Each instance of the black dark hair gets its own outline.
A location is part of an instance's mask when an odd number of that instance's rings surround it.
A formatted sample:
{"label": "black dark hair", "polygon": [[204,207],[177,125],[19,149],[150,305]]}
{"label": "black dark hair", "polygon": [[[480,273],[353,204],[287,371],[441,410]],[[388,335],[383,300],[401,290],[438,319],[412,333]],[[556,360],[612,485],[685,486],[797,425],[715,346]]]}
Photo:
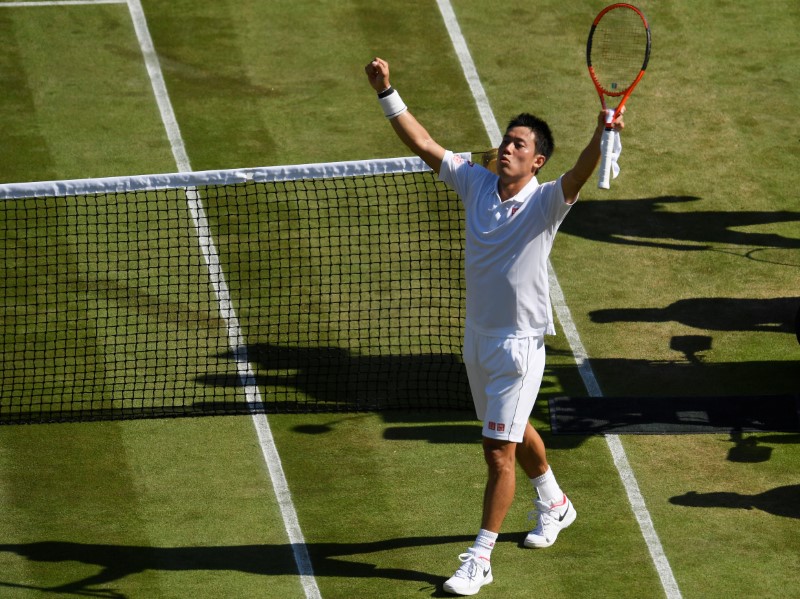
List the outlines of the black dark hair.
{"label": "black dark hair", "polygon": [[547,123],[543,120],[535,116],[528,113],[522,113],[510,120],[505,132],[513,128],[521,126],[529,128],[534,133],[535,139],[535,151],[543,156],[548,160],[554,151],[555,147],[553,135]]}

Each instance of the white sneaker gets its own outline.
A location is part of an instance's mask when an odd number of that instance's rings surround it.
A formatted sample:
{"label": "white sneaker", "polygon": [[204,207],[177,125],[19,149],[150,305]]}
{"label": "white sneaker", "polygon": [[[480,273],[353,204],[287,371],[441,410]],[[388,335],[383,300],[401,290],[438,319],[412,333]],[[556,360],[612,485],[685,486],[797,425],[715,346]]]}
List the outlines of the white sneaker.
{"label": "white sneaker", "polygon": [[446,581],[443,586],[444,591],[454,594],[468,596],[477,594],[481,587],[492,582],[493,580],[490,563],[488,559],[480,558],[475,554],[473,549],[469,548],[467,553],[459,554],[459,558],[462,564],[451,578]]}
{"label": "white sneaker", "polygon": [[557,504],[546,504],[538,500],[533,501],[537,508],[530,513],[529,519],[537,518],[537,526],[525,537],[524,546],[532,548],[544,548],[549,547],[555,542],[560,531],[566,528],[573,523],[576,517],[576,511],[565,494],[563,501]]}

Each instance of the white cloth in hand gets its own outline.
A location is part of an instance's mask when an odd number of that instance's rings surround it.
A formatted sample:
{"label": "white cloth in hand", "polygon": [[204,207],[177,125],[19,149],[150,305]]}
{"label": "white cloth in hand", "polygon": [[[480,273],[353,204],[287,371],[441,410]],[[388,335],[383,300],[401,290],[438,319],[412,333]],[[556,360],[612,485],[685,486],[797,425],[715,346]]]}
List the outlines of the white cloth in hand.
{"label": "white cloth in hand", "polygon": [[611,170],[612,178],[615,178],[619,175],[620,169],[618,162],[622,149],[621,141],[619,131],[614,131],[613,134],[611,157]]}

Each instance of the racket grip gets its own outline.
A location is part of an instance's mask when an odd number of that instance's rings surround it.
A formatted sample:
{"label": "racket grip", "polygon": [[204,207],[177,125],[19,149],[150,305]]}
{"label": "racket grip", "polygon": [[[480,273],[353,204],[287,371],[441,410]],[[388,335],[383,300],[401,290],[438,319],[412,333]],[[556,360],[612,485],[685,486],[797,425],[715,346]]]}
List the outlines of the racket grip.
{"label": "racket grip", "polygon": [[612,156],[613,148],[613,129],[606,128],[603,132],[601,140],[601,157],[598,176],[598,188],[603,189],[610,189]]}

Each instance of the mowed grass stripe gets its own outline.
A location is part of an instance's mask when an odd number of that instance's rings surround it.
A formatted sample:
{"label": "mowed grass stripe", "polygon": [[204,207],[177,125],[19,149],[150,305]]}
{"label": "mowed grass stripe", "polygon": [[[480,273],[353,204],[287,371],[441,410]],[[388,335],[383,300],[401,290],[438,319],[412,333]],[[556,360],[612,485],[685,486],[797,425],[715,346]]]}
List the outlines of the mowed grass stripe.
{"label": "mowed grass stripe", "polygon": [[[66,580],[75,580],[75,578],[80,576],[80,573],[86,571],[88,576],[96,569],[91,566],[92,557],[84,551],[88,546],[91,553],[95,554],[103,551],[102,547],[108,545],[109,550],[113,555],[114,551],[114,547],[118,547],[123,553],[127,550],[128,545],[122,540],[116,545],[106,537],[100,539],[99,544],[90,543],[84,544],[74,540],[80,534],[73,534],[67,536],[69,541],[56,541],[59,543],[66,543],[62,546],[67,549],[67,555],[72,555],[73,559],[84,562],[85,567],[81,567],[80,571],[73,571],[73,576],[64,576]],[[82,445],[86,445],[83,441],[83,433],[92,434],[92,430],[96,433],[98,429],[94,428],[90,425],[77,425],[72,428],[65,428],[59,427],[55,429],[37,428],[29,428],[13,429],[21,431],[40,431],[44,434],[49,434],[54,439],[58,437],[62,434],[67,438],[72,439],[75,444]],[[141,486],[142,481],[129,481],[120,484],[128,490],[124,493],[114,493],[115,498],[119,500],[119,504],[112,501],[108,501],[108,510],[113,513],[115,510],[120,513],[132,513],[129,506],[136,504],[135,494],[137,486]],[[108,534],[108,530],[98,518],[93,519],[91,511],[94,506],[91,502],[84,504],[81,495],[77,494],[73,499],[80,509],[86,508],[87,512],[80,512],[85,521],[93,521],[92,531],[97,532],[103,537],[102,532]],[[65,476],[76,476],[74,470],[77,464],[70,461],[77,457],[70,451],[64,451],[62,456],[63,460],[53,462],[53,467],[62,469]],[[110,460],[116,458],[120,471],[124,470],[118,451],[118,441],[109,441],[106,449]],[[181,430],[188,434],[186,437],[194,439],[195,444],[198,439],[208,435],[199,432],[191,433],[197,423],[184,424]],[[158,528],[154,528],[152,532],[156,535],[149,540],[145,539],[141,539],[141,545],[145,547],[158,545]],[[261,516],[255,517],[251,515],[246,517],[247,527],[252,529],[252,521],[257,520],[266,523],[270,522],[273,518]],[[93,472],[97,476],[97,480],[89,484],[96,484],[99,488],[103,488],[103,474],[89,468],[89,473]],[[12,468],[16,473],[31,475],[31,471],[27,469],[20,463],[19,467]],[[128,423],[122,424],[110,424],[104,425],[106,429],[122,427],[127,429],[134,425]],[[52,484],[57,485],[58,481],[50,477],[42,479],[38,482],[45,485]],[[164,428],[161,433],[170,436],[169,429],[176,425],[170,422],[163,423]],[[263,470],[256,469],[258,474],[253,478],[263,487]],[[221,514],[216,516],[219,522],[225,522],[228,526],[230,523],[230,517]],[[51,580],[47,577],[42,578],[38,577],[34,577],[38,584],[47,585]],[[20,546],[17,548],[21,555],[25,555],[26,551],[36,552],[30,547],[26,547]],[[24,451],[15,451],[12,449],[9,453],[13,455],[19,455],[22,460],[26,455]],[[68,532],[78,527],[73,523],[66,523],[64,530]],[[137,539],[135,534],[128,534],[127,539],[135,546]],[[264,561],[267,563],[275,563],[275,556],[267,554]],[[92,464],[92,459],[77,460],[79,464]],[[36,564],[35,556],[31,553],[31,559],[27,561],[27,565]],[[21,491],[23,495],[26,488],[24,485],[12,485]],[[223,439],[231,439],[239,437],[241,435],[223,435]],[[164,170],[163,166],[158,168],[154,168],[142,169],[148,171],[159,171]],[[205,529],[203,534],[206,542],[210,537],[207,533],[207,527],[199,527]],[[124,526],[126,532],[131,533],[135,527],[129,526]],[[25,525],[20,526],[20,520],[14,523],[16,528],[22,529]],[[163,216],[163,211],[157,210],[152,213],[156,218],[159,213]],[[187,215],[184,215],[183,221],[187,223],[187,227],[190,221]],[[154,592],[150,595],[148,591],[148,596],[160,596],[161,592]],[[138,169],[131,169],[122,172],[142,172]],[[96,438],[98,442],[102,442],[103,436],[98,434]],[[35,529],[40,528],[40,532],[46,530],[47,527],[34,526]],[[124,116],[127,123],[130,118],[131,113],[130,112]],[[35,468],[35,464],[28,460],[27,466]],[[54,581],[59,577],[58,573],[54,572],[52,576]],[[139,578],[139,584],[143,584],[144,588],[148,588],[150,585],[141,583],[143,579]],[[164,456],[174,455],[175,451],[168,451]],[[203,448],[207,448],[207,444],[199,444],[198,449]],[[75,583],[74,588],[80,589],[83,585]],[[47,442],[40,437],[36,442],[41,443]],[[156,435],[155,442],[156,447],[158,444],[158,439],[160,435]],[[51,526],[49,530],[55,533],[57,529]],[[242,421],[232,420],[230,422],[231,425]],[[193,476],[197,476],[197,470],[192,469]],[[191,485],[192,490],[197,488],[193,481]],[[224,460],[216,462],[224,467]],[[297,583],[290,580],[293,589]],[[167,595],[173,596],[175,593],[167,591]],[[143,84],[142,89],[148,90],[148,86]],[[244,510],[237,513],[249,513],[249,510]],[[94,27],[91,29],[102,30],[102,27]],[[213,354],[220,354],[225,352],[214,351]],[[60,174],[61,177],[69,176],[69,173],[65,174]],[[252,435],[252,424],[250,430],[250,436],[254,439]],[[253,568],[243,563],[243,567]],[[45,511],[39,510],[39,514],[46,513]],[[199,498],[197,499],[207,500],[207,497]],[[12,535],[3,535],[10,539]],[[95,579],[95,585],[101,581]],[[96,565],[103,566],[102,561]],[[252,456],[259,455],[255,451]],[[43,498],[48,494],[40,494]],[[200,252],[196,247],[194,252]],[[90,549],[96,546],[96,551]],[[287,596],[291,596],[291,593],[286,593]],[[255,461],[248,462],[252,464],[256,462]],[[24,516],[20,518],[24,522]],[[121,573],[125,573],[124,567]],[[241,588],[240,584],[235,586]],[[95,110],[95,117],[98,115]],[[58,500],[54,503],[58,505]],[[176,275],[173,271],[172,276]],[[225,339],[224,335],[220,338]],[[59,517],[56,513],[55,518]],[[209,420],[206,425],[210,424]],[[205,470],[201,465],[201,469]],[[285,571],[281,568],[281,572]],[[222,594],[221,592],[216,595]]]}
{"label": "mowed grass stripe", "polygon": [[[0,182],[12,182],[123,175],[163,171],[169,159],[169,148],[152,96],[135,37],[131,35],[130,17],[126,9],[119,5],[59,6],[0,10],[0,27],[5,49],[0,58],[0,68],[12,83],[4,94],[12,109],[6,111],[6,141],[0,148]],[[131,114],[140,115],[135,120],[129,119]]]}
{"label": "mowed grass stripe", "polygon": [[[241,382],[241,390],[246,396],[248,402],[257,406],[262,403],[261,393],[254,381],[255,377],[247,356],[246,345],[215,244],[213,240],[202,198],[195,188],[186,189],[186,200],[217,303],[220,313],[226,324],[230,349],[236,357],[236,365]],[[289,541],[292,547],[304,593],[308,599],[314,599],[320,597],[311,562],[281,462],[266,415],[254,412],[252,416],[262,454],[265,460]],[[159,64],[141,4],[139,0],[128,0],[128,4],[159,108],[179,171],[190,170],[190,163]]]}
{"label": "mowed grass stripe", "polygon": [[[467,140],[455,147],[481,146],[485,136],[460,97],[468,92],[453,61],[430,61],[443,52],[430,37],[431,26],[402,3],[386,5],[391,18],[371,3],[358,2],[359,24],[349,21],[345,3],[335,3],[337,20],[317,5],[302,15],[287,4],[279,26],[263,8],[229,1],[193,7],[175,2],[154,4],[159,51],[168,57],[168,80],[182,89],[174,97],[186,135],[211,166],[296,162],[307,152],[347,159],[396,154],[403,149],[394,143],[363,79],[362,64],[377,52],[395,60],[399,90],[441,139]],[[325,597],[428,595],[456,567],[455,557],[471,539],[483,475],[478,452],[442,421],[418,422],[399,414],[330,425],[330,416],[272,418],[309,540],[322,557]],[[689,323],[643,322],[601,324],[589,317],[596,310],[670,306],[683,298],[734,297],[781,297],[796,286],[797,269],[774,268],[746,257],[752,248],[721,247],[706,264],[697,264],[700,254],[621,244],[613,237],[587,242],[578,226],[571,235],[561,235],[554,257],[580,327],[606,391],[639,393],[696,390],[698,381],[711,391],[788,389],[795,377],[797,344],[788,334],[741,331],[700,331]],[[687,596],[725,596],[742,589],[764,596],[791,595],[797,588],[797,520],[764,511],[764,501],[744,509],[744,499],[788,486],[798,447],[793,435],[745,435],[740,448],[772,449],[771,461],[745,465],[725,459],[734,442],[726,436],[625,439],[644,494]],[[548,171],[555,177],[560,159],[574,156],[568,144],[585,142],[584,115],[595,109],[597,101],[581,60],[586,8],[558,3],[512,3],[505,10],[462,0],[468,23],[462,22],[498,114],[504,118],[522,105],[555,115],[561,144]],[[554,597],[597,595],[655,596],[659,588],[634,522],[628,515],[600,439],[558,438],[552,459],[583,507],[579,521],[553,553],[530,556],[507,541],[495,583],[481,593],[511,596],[521,588],[544,585]],[[666,88],[668,61],[653,64],[634,103],[623,157],[623,182],[614,191],[620,203],[661,194],[695,194],[707,203],[714,181],[727,181],[714,197],[733,197],[739,172],[702,145],[721,145],[700,126],[718,111],[714,132],[727,128],[725,114],[740,110],[742,91],[721,94],[733,103],[705,109]],[[652,3],[647,13],[656,28],[662,56],[705,43],[720,23],[731,24],[741,49],[715,40],[718,90],[742,90],[727,80],[758,28],[742,28],[738,7],[723,20],[711,21],[698,14],[720,6]],[[760,142],[747,145],[781,159],[753,168],[770,168],[769,189],[734,200],[793,211],[791,188],[796,172],[781,161],[791,159],[791,135],[774,136],[774,123],[789,122],[784,106],[797,106],[790,78],[761,69],[757,77],[763,92],[781,100],[768,108],[770,145],[756,118],[737,120]],[[563,337],[548,340],[551,358],[541,402],[554,393],[583,393]],[[596,231],[634,231],[638,241],[653,242],[644,223],[664,223],[663,211],[701,211],[702,203],[661,206],[658,211],[628,213],[623,206],[618,219],[591,221]],[[713,336],[704,364],[691,364],[668,346],[672,335]],[[253,576],[255,587],[243,587],[241,579],[227,579],[235,591],[286,584],[283,556],[275,569]],[[519,44],[506,43],[509,11],[520,24],[533,15],[540,24]],[[755,7],[782,13],[781,25],[796,30],[797,9],[792,2],[767,2]],[[733,206],[705,212],[689,223],[698,230],[716,226]],[[198,439],[223,434],[248,439],[252,424],[236,430],[194,429]],[[451,541],[430,551],[421,543],[406,553],[401,547],[426,534]],[[157,539],[177,538],[191,518],[177,528],[154,519]],[[686,83],[700,91],[710,89],[697,70],[684,63]],[[705,506],[672,505],[669,500],[695,490]],[[309,63],[326,73],[324,92],[307,80]],[[333,434],[311,437],[301,432],[308,422],[329,425]],[[195,421],[163,422],[165,435],[173,435]],[[378,543],[379,557],[359,553],[359,541]],[[524,496],[508,529],[522,531]],[[776,247],[752,254],[785,256],[797,250]],[[710,503],[720,490],[736,498],[725,506]],[[209,448],[214,464],[231,450],[224,446]],[[151,503],[177,509],[165,493]],[[365,437],[381,455],[362,455]],[[775,34],[776,43],[796,44],[796,37]],[[236,491],[242,482],[237,474],[223,481]],[[164,450],[178,456],[187,437]],[[55,428],[80,437],[81,425]],[[26,529],[34,540],[42,539],[44,527]],[[748,53],[748,69],[756,69],[762,59]],[[172,170],[167,151],[165,165],[137,172]],[[275,594],[291,597],[297,581]],[[771,505],[793,505],[790,493]],[[345,53],[338,52],[336,37],[346,37]],[[456,475],[466,479],[452,488],[445,482]],[[684,115],[691,115],[689,132],[679,126]],[[370,501],[356,501],[360,490],[368,489]],[[350,552],[356,559],[325,559]],[[270,76],[275,63],[280,62],[281,76]],[[218,514],[239,516],[240,507]],[[231,529],[230,539],[249,539]],[[261,513],[242,514],[257,523]],[[212,532],[204,541],[220,545]],[[131,588],[142,579],[130,575]],[[172,546],[154,539],[153,547]]]}

